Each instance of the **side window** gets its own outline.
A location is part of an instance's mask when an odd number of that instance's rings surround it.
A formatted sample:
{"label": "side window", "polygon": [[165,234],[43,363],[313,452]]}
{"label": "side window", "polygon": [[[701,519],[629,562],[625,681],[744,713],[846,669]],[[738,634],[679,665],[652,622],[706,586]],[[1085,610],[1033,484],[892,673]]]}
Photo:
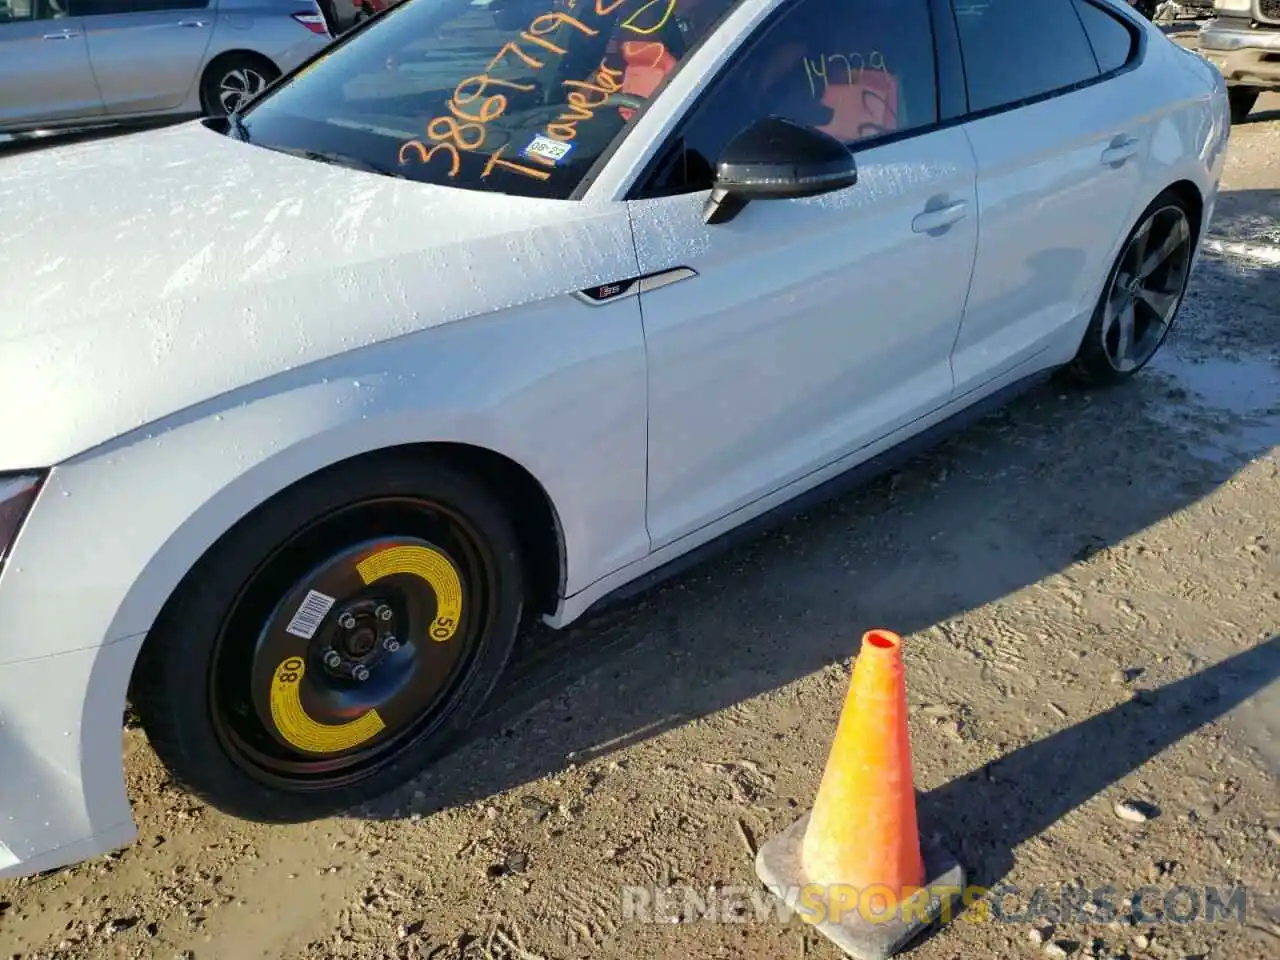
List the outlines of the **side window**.
{"label": "side window", "polygon": [[716,162],[729,139],[758,120],[772,115],[816,127],[851,146],[935,124],[939,115],[930,0],[800,0],[787,6],[744,45],[696,105],[643,193],[650,196],[708,189],[712,184]]}
{"label": "side window", "polygon": [[977,112],[1021,102],[1097,78],[1101,73],[1072,0],[953,0],[970,96],[970,111]]}
{"label": "side window", "polygon": [[53,19],[56,13],[56,7],[51,8],[46,0],[0,0],[0,25],[15,22],[28,22],[40,20]]}
{"label": "side window", "polygon": [[1138,38],[1134,31],[1115,16],[1088,0],[1076,0],[1077,11],[1084,26],[1100,69],[1105,74],[1119,69],[1127,64],[1136,52]]}
{"label": "side window", "polygon": [[70,3],[72,16],[96,16],[159,12],[169,10],[184,10],[203,9],[209,6],[211,0],[62,0]]}

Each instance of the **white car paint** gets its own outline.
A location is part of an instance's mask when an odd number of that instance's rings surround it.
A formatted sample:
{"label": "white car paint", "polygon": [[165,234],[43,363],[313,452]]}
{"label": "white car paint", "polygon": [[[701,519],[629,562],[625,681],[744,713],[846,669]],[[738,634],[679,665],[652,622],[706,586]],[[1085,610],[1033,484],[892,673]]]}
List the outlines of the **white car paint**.
{"label": "white car paint", "polygon": [[[1147,60],[1133,73],[1072,96],[859,153],[861,183],[843,192],[805,200],[756,202],[730,223],[707,228],[699,216],[704,195],[628,202],[623,199],[656,144],[742,37],[778,0],[746,0],[680,70],[580,201],[523,200],[394,181],[255,149],[194,125],[9,159],[0,164],[0,410],[0,472],[53,468],[0,573],[0,876],[35,873],[129,842],[134,834],[121,770],[119,720],[131,667],[155,615],[177,582],[219,535],[263,500],[326,464],[401,442],[449,441],[487,448],[523,466],[546,490],[558,517],[563,557],[559,606],[547,621],[563,627],[609,592],[1021,379],[1070,360],[1133,213],[1173,181],[1190,180],[1213,209],[1229,128],[1220,77],[1151,29]],[[671,265],[694,266],[699,278],[596,307],[580,302],[572,291]],[[940,239],[912,232],[910,221],[937,196],[971,205]],[[1101,163],[1112,120],[1141,140],[1141,148],[1117,173]],[[717,432],[723,410],[739,412],[734,433]]]}
{"label": "white car paint", "polygon": [[[706,226],[701,193],[632,202],[636,243],[644,275],[686,264],[701,273],[698,283],[670,285],[643,297],[649,370],[649,531],[655,546],[664,546],[857,449],[939,407],[952,397],[951,350],[960,326],[978,237],[974,159],[962,129],[950,128],[862,152],[858,187],[802,202],[751,204],[729,224]],[[913,231],[912,222],[929,201],[966,204],[966,215],[941,237]],[[912,290],[910,311],[895,307],[906,289]],[[920,276],[931,277],[926,288],[911,289]],[[775,264],[789,264],[780,279]]]}

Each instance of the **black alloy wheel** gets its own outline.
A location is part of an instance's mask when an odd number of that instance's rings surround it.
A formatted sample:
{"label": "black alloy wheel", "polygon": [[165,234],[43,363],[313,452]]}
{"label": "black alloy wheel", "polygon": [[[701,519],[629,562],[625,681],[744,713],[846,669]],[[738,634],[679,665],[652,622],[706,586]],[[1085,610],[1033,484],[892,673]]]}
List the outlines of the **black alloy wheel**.
{"label": "black alloy wheel", "polygon": [[1093,383],[1114,383],[1134,375],[1152,359],[1169,334],[1185,296],[1196,242],[1196,231],[1185,199],[1168,190],[1150,205],[1124,243],[1071,370],[1082,380]]}

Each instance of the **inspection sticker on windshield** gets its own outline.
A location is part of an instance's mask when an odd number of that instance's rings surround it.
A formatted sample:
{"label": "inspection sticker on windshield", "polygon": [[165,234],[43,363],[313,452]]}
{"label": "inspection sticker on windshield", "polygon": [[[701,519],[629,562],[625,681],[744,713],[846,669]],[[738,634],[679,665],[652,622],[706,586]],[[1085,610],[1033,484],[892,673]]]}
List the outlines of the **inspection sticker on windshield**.
{"label": "inspection sticker on windshield", "polygon": [[306,596],[285,629],[287,633],[309,640],[314,636],[324,618],[336,602],[335,598],[314,590],[309,590]]}
{"label": "inspection sticker on windshield", "polygon": [[555,140],[542,135],[536,135],[523,152],[528,156],[541,158],[549,161],[554,164],[565,158],[573,147],[572,143]]}

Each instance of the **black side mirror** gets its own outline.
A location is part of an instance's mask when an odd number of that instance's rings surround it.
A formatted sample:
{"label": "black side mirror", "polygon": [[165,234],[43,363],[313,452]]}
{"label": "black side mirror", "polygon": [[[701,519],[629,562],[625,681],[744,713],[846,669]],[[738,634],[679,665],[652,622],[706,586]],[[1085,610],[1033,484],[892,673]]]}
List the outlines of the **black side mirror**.
{"label": "black side mirror", "polygon": [[715,182],[704,211],[704,221],[709,224],[723,223],[733,218],[752,199],[791,199],[818,195],[852,186],[857,182],[856,160],[849,149],[837,139],[815,128],[776,117],[768,117],[746,128],[728,142],[719,160]]}

